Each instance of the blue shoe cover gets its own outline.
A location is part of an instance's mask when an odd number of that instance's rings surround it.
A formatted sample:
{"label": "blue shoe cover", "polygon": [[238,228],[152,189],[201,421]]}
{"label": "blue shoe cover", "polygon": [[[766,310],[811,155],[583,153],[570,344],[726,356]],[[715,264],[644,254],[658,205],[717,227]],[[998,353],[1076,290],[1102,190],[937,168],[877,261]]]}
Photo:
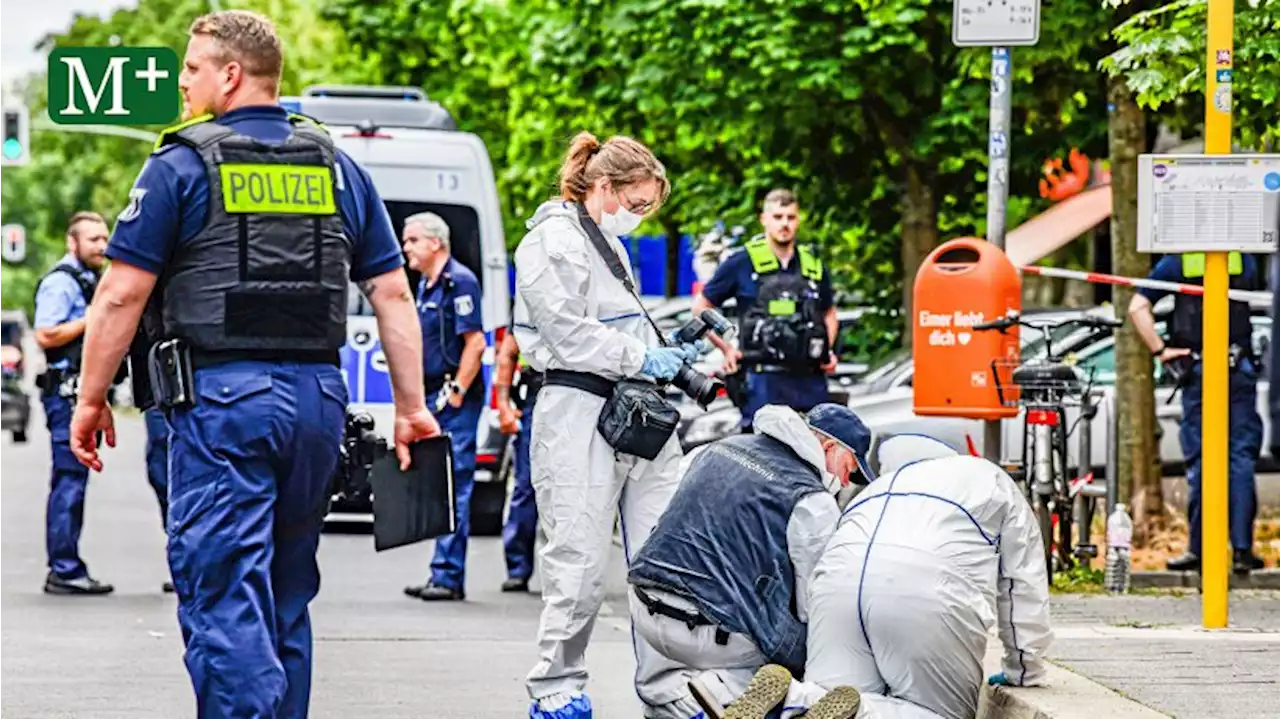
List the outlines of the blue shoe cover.
{"label": "blue shoe cover", "polygon": [[592,707],[589,698],[586,694],[579,692],[573,694],[571,701],[566,705],[554,710],[547,710],[540,708],[536,700],[530,704],[529,719],[593,719]]}

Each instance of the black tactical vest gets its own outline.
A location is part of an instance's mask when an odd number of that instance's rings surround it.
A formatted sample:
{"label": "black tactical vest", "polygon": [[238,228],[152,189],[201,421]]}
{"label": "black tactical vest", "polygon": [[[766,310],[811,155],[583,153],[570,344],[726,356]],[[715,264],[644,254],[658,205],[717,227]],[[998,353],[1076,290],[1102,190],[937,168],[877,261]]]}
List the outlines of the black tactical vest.
{"label": "black tactical vest", "polygon": [[282,351],[281,358],[297,353],[337,351],[345,342],[348,281],[353,241],[346,236],[336,198],[336,152],[330,137],[323,130],[295,122],[292,135],[282,144],[274,147],[212,122],[193,123],[163,136],[160,145],[176,142],[196,150],[207,168],[210,187],[207,222],[197,237],[179,246],[163,277],[163,329],[165,336],[183,338],[205,355],[246,351]]}
{"label": "black tactical vest", "polygon": [[[1177,348],[1186,348],[1198,353],[1203,349],[1203,297],[1177,293],[1174,300],[1174,307],[1170,321],[1170,338],[1167,346]],[[1229,304],[1229,318],[1228,343],[1242,349],[1247,354],[1252,355],[1252,328],[1249,304],[1245,302],[1232,300]],[[1238,254],[1231,258],[1229,269],[1229,288],[1236,290],[1249,290],[1256,289],[1246,280],[1243,270],[1243,263]],[[1183,266],[1184,280],[1190,284],[1203,285],[1202,255],[1198,266],[1194,253],[1184,258]]]}
{"label": "black tactical vest", "polygon": [[820,297],[819,284],[823,271],[821,262],[804,248],[800,248],[794,261],[800,262],[800,273],[784,272],[766,239],[748,241],[744,249],[750,259],[757,284],[755,303],[739,310],[742,318],[742,347],[747,365],[772,365],[795,371],[815,371],[826,361],[829,351],[829,340],[823,313],[819,308]]}
{"label": "black tactical vest", "polygon": [[[61,346],[44,349],[45,360],[50,366],[65,359],[69,360],[67,371],[73,373],[78,373],[82,363],[84,337],[83,333],[73,340]],[[86,276],[76,267],[63,263],[56,265],[47,273],[43,276],[37,286],[37,292],[41,284],[53,274],[66,274],[72,277],[78,285],[83,296],[86,308],[91,304],[95,293],[97,281]]]}

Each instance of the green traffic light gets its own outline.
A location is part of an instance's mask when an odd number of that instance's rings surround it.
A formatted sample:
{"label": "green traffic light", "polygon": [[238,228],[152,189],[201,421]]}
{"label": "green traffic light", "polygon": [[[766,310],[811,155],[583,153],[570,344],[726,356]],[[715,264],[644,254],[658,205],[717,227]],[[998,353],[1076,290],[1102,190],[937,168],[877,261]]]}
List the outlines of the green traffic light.
{"label": "green traffic light", "polygon": [[4,156],[9,159],[18,159],[22,154],[22,147],[20,142],[15,138],[9,138],[4,141],[2,151]]}

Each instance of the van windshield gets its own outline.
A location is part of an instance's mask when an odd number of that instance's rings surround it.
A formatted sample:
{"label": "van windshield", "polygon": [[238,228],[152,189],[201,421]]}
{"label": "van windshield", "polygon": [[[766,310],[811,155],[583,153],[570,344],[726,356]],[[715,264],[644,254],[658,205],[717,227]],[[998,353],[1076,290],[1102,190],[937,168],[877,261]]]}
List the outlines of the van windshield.
{"label": "van windshield", "polygon": [[[484,290],[484,274],[482,270],[482,247],[478,212],[470,206],[438,203],[384,200],[397,239],[402,238],[405,219],[420,212],[432,212],[440,216],[450,228],[450,240],[452,256],[472,271]],[[348,315],[373,316],[372,307],[354,286],[350,290],[348,300]],[[416,290],[421,274],[406,268],[411,287]]]}

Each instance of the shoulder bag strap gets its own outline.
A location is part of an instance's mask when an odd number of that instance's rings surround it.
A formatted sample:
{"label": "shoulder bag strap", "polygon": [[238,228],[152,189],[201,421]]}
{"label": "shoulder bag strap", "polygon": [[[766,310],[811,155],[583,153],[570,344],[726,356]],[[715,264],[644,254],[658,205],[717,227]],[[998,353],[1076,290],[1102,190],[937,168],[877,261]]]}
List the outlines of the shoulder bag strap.
{"label": "shoulder bag strap", "polygon": [[660,343],[664,346],[669,345],[661,330],[652,319],[641,301],[634,284],[617,254],[609,244],[597,225],[586,210],[582,203],[576,203],[579,219],[593,246],[608,266],[611,272],[623,285],[636,301],[642,313],[657,335]]}

